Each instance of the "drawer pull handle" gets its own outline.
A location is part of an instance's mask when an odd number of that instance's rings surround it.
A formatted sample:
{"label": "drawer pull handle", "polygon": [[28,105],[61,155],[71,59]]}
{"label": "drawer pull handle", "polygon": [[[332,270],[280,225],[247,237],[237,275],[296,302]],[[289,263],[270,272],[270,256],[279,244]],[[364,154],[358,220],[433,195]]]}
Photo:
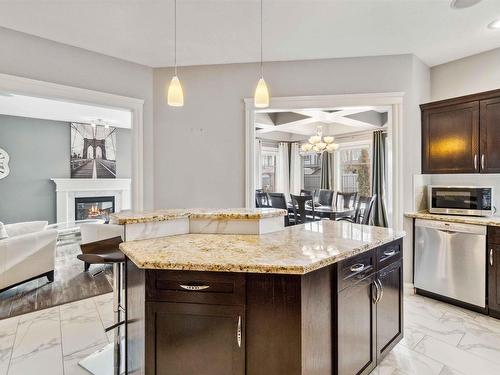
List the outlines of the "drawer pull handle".
{"label": "drawer pull handle", "polygon": [[364,270],[365,269],[365,265],[363,264],[355,264],[350,267],[350,271],[355,272],[360,272]]}
{"label": "drawer pull handle", "polygon": [[237,339],[238,347],[241,348],[242,335],[241,324],[241,314],[238,318],[237,336]]}
{"label": "drawer pull handle", "polygon": [[188,285],[180,284],[180,287],[186,290],[192,291],[196,291],[205,290],[211,287],[207,285]]}
{"label": "drawer pull handle", "polygon": [[494,258],[493,249],[490,249],[489,254],[489,260],[490,266],[492,266],[493,268],[494,264]]}
{"label": "drawer pull handle", "polygon": [[383,252],[384,256],[389,257],[390,257],[396,254],[396,250],[387,250]]}

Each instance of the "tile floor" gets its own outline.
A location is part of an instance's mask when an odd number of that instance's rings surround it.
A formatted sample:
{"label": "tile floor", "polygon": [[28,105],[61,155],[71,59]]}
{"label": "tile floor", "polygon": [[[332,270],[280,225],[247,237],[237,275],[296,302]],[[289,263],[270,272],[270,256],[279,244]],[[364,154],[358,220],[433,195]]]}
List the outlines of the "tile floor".
{"label": "tile floor", "polygon": [[[412,295],[410,290],[405,293],[405,338],[371,374],[378,375],[500,375],[500,321],[489,317],[420,296]],[[30,374],[45,375],[76,375],[88,373],[78,366],[78,361],[102,347],[112,339],[111,334],[105,335],[103,327],[110,325],[112,321],[112,294],[104,295],[0,321],[0,375],[26,375]]]}

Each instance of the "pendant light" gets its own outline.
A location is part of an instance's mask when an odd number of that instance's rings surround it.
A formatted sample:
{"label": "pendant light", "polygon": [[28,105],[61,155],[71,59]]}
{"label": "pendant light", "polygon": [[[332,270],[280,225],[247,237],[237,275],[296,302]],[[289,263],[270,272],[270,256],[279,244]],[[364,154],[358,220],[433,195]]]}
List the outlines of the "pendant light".
{"label": "pendant light", "polygon": [[258,108],[265,108],[269,106],[269,93],[267,85],[263,77],[263,4],[263,0],[260,0],[260,59],[261,77],[258,82],[257,86],[255,90],[254,99],[254,106]]}
{"label": "pendant light", "polygon": [[177,75],[177,21],[177,0],[174,0],[174,75],[171,81],[168,89],[167,98],[167,102],[169,106],[180,107],[184,105],[184,101],[183,90]]}

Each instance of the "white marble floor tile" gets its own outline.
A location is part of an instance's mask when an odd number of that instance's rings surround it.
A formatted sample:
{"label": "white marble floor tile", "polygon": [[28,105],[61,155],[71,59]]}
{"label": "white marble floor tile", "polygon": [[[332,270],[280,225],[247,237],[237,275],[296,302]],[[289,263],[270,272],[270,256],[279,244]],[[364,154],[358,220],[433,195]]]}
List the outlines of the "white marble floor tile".
{"label": "white marble floor tile", "polygon": [[100,296],[94,297],[94,301],[96,305],[98,312],[104,327],[108,327],[114,324],[113,303],[113,293],[109,293]]}
{"label": "white marble floor tile", "polygon": [[92,298],[61,306],[61,325],[63,348],[63,355],[66,356],[79,352],[85,349],[101,345],[103,346],[109,342],[105,334],[104,329],[95,304]]}
{"label": "white marble floor tile", "polygon": [[404,330],[404,336],[400,344],[405,346],[411,349],[413,349],[419,341],[423,339],[425,335],[425,333],[417,329],[412,328],[407,326]]}
{"label": "white marble floor tile", "polygon": [[14,344],[17,327],[19,321],[19,317],[16,317],[7,319],[0,320],[0,375],[6,375],[8,370],[9,365],[12,353],[12,349]]}
{"label": "white marble floor tile", "polygon": [[500,374],[500,365],[494,363],[470,353],[431,337],[427,336],[416,345],[415,350],[416,351],[434,359],[453,369],[456,369],[462,372],[466,375],[491,374]]}
{"label": "white marble floor tile", "polygon": [[61,351],[61,346],[53,346],[53,347],[32,353],[28,356],[25,356],[11,359],[8,375],[25,375],[29,374],[40,375],[64,375]]}
{"label": "white marble floor tile", "polygon": [[464,375],[463,373],[451,368],[447,366],[444,366],[444,367],[440,374],[438,375]]}
{"label": "white marble floor tile", "polygon": [[414,351],[402,345],[397,345],[386,357],[383,362],[384,364],[394,368],[407,375],[439,375],[445,365],[420,353]]}
{"label": "white marble floor tile", "polygon": [[459,325],[450,323],[442,319],[436,319],[432,316],[423,314],[409,313],[405,317],[405,327],[414,331],[417,331],[426,335],[431,336],[454,346],[458,344],[466,332]]}
{"label": "white marble floor tile", "polygon": [[103,348],[101,344],[97,346],[88,348],[83,350],[64,357],[64,369],[65,375],[88,375],[91,374],[77,363],[91,354]]}
{"label": "white marble floor tile", "polygon": [[61,338],[59,308],[51,308],[20,317],[12,354],[11,367],[14,361],[18,363],[28,359],[31,363],[31,357],[37,356],[41,352],[47,351],[51,353],[61,352]]}
{"label": "white marble floor tile", "polygon": [[500,333],[500,319],[498,319],[488,316],[482,314],[478,314],[475,318],[474,320],[478,323],[484,326],[489,327],[487,328],[498,333]]}

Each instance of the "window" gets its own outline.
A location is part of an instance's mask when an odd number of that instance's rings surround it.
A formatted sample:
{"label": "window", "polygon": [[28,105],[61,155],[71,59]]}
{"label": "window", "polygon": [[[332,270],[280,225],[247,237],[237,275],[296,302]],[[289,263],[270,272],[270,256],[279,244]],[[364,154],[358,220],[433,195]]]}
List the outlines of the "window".
{"label": "window", "polygon": [[321,159],[319,154],[309,154],[303,156],[303,165],[304,185],[304,189],[314,191],[320,189],[321,171]]}
{"label": "window", "polygon": [[371,193],[371,146],[368,142],[367,144],[349,145],[340,148],[338,153],[339,173],[340,174],[339,178],[340,190],[344,192],[357,192],[362,196],[369,196]]}
{"label": "window", "polygon": [[263,147],[262,152],[262,166],[261,185],[264,192],[274,192],[276,187],[275,183],[276,169],[277,150],[272,148]]}

